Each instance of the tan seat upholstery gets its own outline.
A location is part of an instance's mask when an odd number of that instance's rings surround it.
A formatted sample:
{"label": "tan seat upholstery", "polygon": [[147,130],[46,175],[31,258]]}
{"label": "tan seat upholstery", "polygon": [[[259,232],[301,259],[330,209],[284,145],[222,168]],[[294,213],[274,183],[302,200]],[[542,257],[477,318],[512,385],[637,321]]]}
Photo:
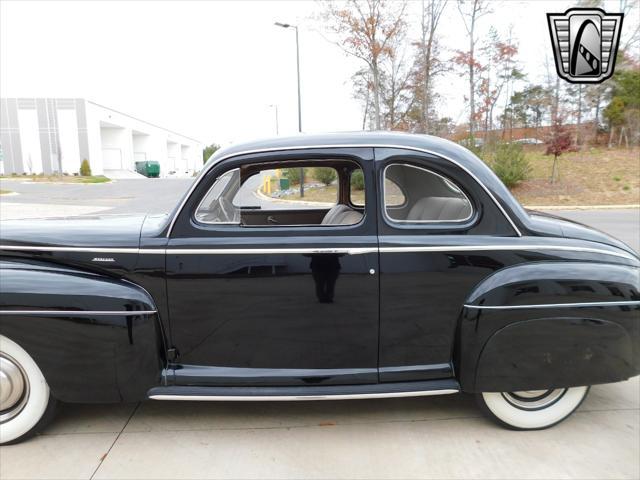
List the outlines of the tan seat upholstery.
{"label": "tan seat upholstery", "polygon": [[417,201],[410,210],[407,219],[409,221],[448,221],[463,220],[468,218],[471,212],[471,207],[465,199],[454,197],[424,197]]}
{"label": "tan seat upholstery", "polygon": [[328,211],[321,223],[323,225],[353,225],[358,223],[362,220],[363,216],[362,214],[344,204],[337,204]]}

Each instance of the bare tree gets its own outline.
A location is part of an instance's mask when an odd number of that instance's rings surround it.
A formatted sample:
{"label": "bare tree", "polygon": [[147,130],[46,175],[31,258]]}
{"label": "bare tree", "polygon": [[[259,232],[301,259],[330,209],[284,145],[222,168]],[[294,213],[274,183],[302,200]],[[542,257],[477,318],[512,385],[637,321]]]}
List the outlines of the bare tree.
{"label": "bare tree", "polygon": [[362,130],[366,130],[368,121],[371,122],[370,113],[372,109],[371,100],[372,83],[370,76],[370,70],[366,68],[358,71],[352,77],[354,91],[353,92],[353,98],[362,102],[363,108]]}
{"label": "bare tree", "polygon": [[511,29],[507,40],[503,41],[496,30],[492,27],[487,38],[481,48],[481,53],[485,59],[484,64],[479,70],[480,80],[478,92],[481,102],[479,114],[484,114],[484,120],[485,138],[489,129],[493,128],[493,116],[495,107],[502,94],[505,87],[507,87],[505,98],[505,111],[512,112],[508,104],[510,100],[509,87],[515,76],[521,74],[516,67],[515,57],[518,52],[518,48],[512,38]]}
{"label": "bare tree", "polygon": [[325,3],[324,17],[327,22],[327,28],[338,38],[335,42],[342,50],[366,63],[371,73],[374,121],[375,128],[380,129],[382,124],[380,88],[381,88],[382,62],[391,55],[390,43],[397,36],[403,32],[406,27],[404,16],[406,8],[406,2],[388,2],[384,0],[349,0],[339,3],[331,1]]}
{"label": "bare tree", "polygon": [[390,52],[388,57],[383,64],[380,86],[380,94],[384,106],[383,125],[385,129],[408,129],[408,125],[406,119],[408,113],[412,108],[415,98],[412,94],[412,80],[413,72],[407,65],[405,61],[404,43],[404,36],[399,35],[390,42]]}
{"label": "bare tree", "polygon": [[463,63],[468,67],[469,83],[469,102],[470,106],[469,123],[469,136],[474,137],[474,126],[476,119],[475,103],[476,77],[476,70],[479,66],[476,59],[475,50],[477,41],[476,32],[477,21],[483,16],[490,12],[487,0],[458,0],[458,9],[462,18],[469,40],[469,50],[463,53],[462,57],[458,56],[458,62]]}
{"label": "bare tree", "polygon": [[434,77],[445,70],[444,65],[438,58],[438,41],[436,33],[440,20],[447,4],[447,0],[422,0],[421,9],[421,22],[420,39],[416,44],[418,51],[416,62],[416,87],[420,89],[420,111],[421,119],[419,130],[423,133],[430,133],[430,121],[434,98],[432,90]]}

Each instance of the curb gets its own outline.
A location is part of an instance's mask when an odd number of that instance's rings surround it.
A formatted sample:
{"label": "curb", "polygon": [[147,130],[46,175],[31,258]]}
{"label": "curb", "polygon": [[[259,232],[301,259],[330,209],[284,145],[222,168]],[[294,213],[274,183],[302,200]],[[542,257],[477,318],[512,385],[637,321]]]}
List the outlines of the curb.
{"label": "curb", "polygon": [[640,204],[624,204],[622,205],[568,205],[564,206],[560,205],[540,206],[535,206],[523,205],[524,208],[534,210],[601,210],[624,209],[640,209]]}
{"label": "curb", "polygon": [[332,206],[334,203],[324,202],[313,202],[303,201],[289,200],[271,197],[264,194],[258,189],[254,191],[254,195],[259,199],[267,201],[276,203],[289,204],[293,204],[309,206]]}

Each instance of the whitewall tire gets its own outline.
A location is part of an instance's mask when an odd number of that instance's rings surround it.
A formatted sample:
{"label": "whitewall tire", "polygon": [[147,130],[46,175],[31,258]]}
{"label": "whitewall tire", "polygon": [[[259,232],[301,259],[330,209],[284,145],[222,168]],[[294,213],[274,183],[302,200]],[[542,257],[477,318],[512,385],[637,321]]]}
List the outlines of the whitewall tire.
{"label": "whitewall tire", "polygon": [[40,369],[30,355],[16,343],[4,336],[0,335],[0,445],[16,443],[33,435],[43,428],[53,418],[56,401],[51,395],[49,387]]}
{"label": "whitewall tire", "polygon": [[478,403],[485,414],[493,420],[505,427],[517,430],[535,430],[548,428],[562,421],[572,414],[580,405],[589,391],[589,386],[530,391],[510,392],[485,392],[477,395]]}

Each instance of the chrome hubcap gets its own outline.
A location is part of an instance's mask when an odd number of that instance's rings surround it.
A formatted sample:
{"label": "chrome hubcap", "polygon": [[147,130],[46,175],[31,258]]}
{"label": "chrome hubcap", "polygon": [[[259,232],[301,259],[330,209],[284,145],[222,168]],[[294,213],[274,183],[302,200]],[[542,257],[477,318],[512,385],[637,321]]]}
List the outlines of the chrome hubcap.
{"label": "chrome hubcap", "polygon": [[19,413],[25,405],[28,398],[29,386],[26,374],[18,362],[4,353],[0,353],[0,423],[4,423]]}
{"label": "chrome hubcap", "polygon": [[539,410],[550,406],[560,400],[567,390],[568,389],[552,389],[548,390],[534,390],[502,393],[503,396],[509,403],[517,408],[524,410]]}

